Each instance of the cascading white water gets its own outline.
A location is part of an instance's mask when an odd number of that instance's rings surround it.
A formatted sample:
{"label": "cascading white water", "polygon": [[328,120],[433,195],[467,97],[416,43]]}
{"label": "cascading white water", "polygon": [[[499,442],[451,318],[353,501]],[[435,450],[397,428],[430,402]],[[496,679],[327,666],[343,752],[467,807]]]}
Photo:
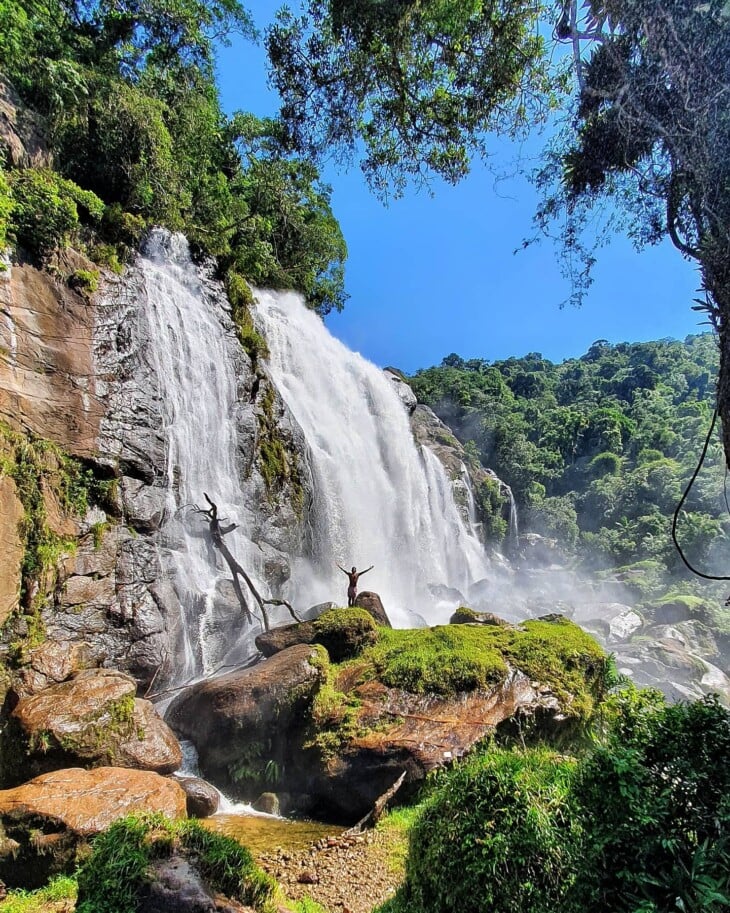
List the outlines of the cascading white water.
{"label": "cascading white water", "polygon": [[428,584],[452,587],[465,593],[472,582],[489,574],[489,562],[477,537],[465,525],[455,504],[450,482],[440,462],[431,451],[416,447],[404,408],[391,383],[377,367],[351,351],[330,335],[320,319],[295,294],[259,291],[255,320],[266,338],[271,353],[268,365],[276,386],[305,433],[315,483],[312,561],[299,561],[292,574],[292,598],[301,606],[330,599],[343,603],[348,581],[335,565],[375,568],[360,580],[360,588],[378,591],[393,622],[404,625],[411,623],[414,612],[430,623],[445,621],[452,606],[437,605]]}
{"label": "cascading white water", "polygon": [[[228,574],[216,567],[221,557],[208,545],[203,518],[193,516],[191,505],[206,506],[204,492],[219,506],[219,516],[240,523],[244,502],[236,461],[236,441],[233,415],[236,403],[236,382],[230,348],[232,340],[203,289],[184,237],[156,229],[152,234],[138,263],[146,290],[145,314],[150,328],[150,357],[158,383],[165,423],[168,534],[183,538],[182,547],[169,552],[169,562],[185,614],[183,622],[184,660],[175,677],[183,681],[210,671],[234,645],[229,640],[222,649],[210,632],[214,622],[212,611],[217,582]],[[241,527],[228,534],[225,541],[258,585],[262,587],[259,552]]]}

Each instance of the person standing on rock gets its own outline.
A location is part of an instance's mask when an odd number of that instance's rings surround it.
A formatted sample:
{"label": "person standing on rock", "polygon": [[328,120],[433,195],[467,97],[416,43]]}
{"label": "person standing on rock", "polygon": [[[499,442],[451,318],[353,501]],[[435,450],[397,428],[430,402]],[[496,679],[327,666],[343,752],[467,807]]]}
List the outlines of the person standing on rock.
{"label": "person standing on rock", "polygon": [[348,607],[354,606],[357,593],[357,584],[360,577],[372,569],[373,569],[374,565],[358,573],[356,567],[352,567],[350,573],[337,563],[337,567],[349,578],[349,584],[347,592],[348,600]]}

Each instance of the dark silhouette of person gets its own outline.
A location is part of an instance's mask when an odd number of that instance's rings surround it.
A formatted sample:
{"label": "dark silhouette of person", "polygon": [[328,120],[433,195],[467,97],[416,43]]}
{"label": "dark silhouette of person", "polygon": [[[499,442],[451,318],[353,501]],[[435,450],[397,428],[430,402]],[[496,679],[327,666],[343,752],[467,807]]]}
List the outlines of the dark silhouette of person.
{"label": "dark silhouette of person", "polygon": [[348,607],[354,606],[357,593],[357,585],[359,578],[370,570],[373,569],[374,565],[358,573],[356,567],[352,567],[350,573],[337,563],[337,567],[349,578],[349,584],[347,592],[348,600]]}

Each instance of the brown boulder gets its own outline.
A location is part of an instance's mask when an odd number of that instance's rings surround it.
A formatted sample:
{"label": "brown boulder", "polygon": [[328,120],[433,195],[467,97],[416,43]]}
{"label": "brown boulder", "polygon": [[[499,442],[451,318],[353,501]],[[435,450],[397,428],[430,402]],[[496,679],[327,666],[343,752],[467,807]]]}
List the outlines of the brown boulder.
{"label": "brown boulder", "polygon": [[289,648],[256,665],[193,685],[172,702],[166,718],[176,733],[194,743],[198,753],[200,767],[205,777],[220,786],[224,792],[251,799],[258,795],[274,771],[281,769],[287,741],[303,722],[305,712],[326,676],[327,657],[323,648],[315,645],[298,645]]}
{"label": "brown boulder", "polygon": [[[352,825],[370,811],[378,798],[390,788],[405,770],[407,784],[419,783],[427,773],[465,754],[500,725],[519,715],[534,716],[559,725],[563,719],[560,702],[550,688],[536,683],[520,672],[512,671],[501,685],[488,690],[481,690],[444,697],[433,694],[413,694],[372,681],[357,686],[349,693],[359,701],[356,724],[351,726],[352,733],[336,750],[312,751],[307,746],[293,745],[287,759],[286,778],[280,787],[300,797],[296,813]],[[347,689],[347,682],[340,679],[339,685]]]}
{"label": "brown boulder", "polygon": [[355,601],[355,606],[366,610],[374,619],[377,624],[384,627],[392,627],[384,608],[381,600],[378,594],[370,591],[363,591],[358,594]]}
{"label": "brown boulder", "polygon": [[255,645],[265,657],[270,657],[293,646],[303,644],[313,644],[315,637],[315,629],[314,622],[296,623],[277,627],[258,635],[255,639]]}
{"label": "brown boulder", "polygon": [[159,812],[173,818],[185,817],[185,794],[176,782],[151,772],[108,767],[93,770],[69,769],[48,773],[13,789],[0,791],[0,878],[11,886],[33,887],[42,884],[50,875],[73,868],[78,848],[91,836],[109,827],[117,818],[135,813]]}
{"label": "brown boulder", "polygon": [[135,698],[136,684],[131,677],[117,671],[95,669],[80,672],[72,679],[21,699],[13,711],[8,729],[4,736],[6,757],[14,755],[15,762],[4,775],[11,784],[46,771],[61,767],[110,765],[170,773],[180,766],[182,759],[181,750],[173,734],[148,701]]}
{"label": "brown boulder", "polygon": [[65,681],[78,672],[94,664],[91,644],[83,641],[73,643],[48,640],[28,652],[28,664],[18,671],[18,691],[23,696],[37,693],[50,686]]}
{"label": "brown boulder", "polygon": [[200,818],[205,818],[215,814],[219,808],[220,796],[217,790],[203,779],[196,777],[175,777],[177,781],[186,793],[187,803],[187,813],[189,817]]}

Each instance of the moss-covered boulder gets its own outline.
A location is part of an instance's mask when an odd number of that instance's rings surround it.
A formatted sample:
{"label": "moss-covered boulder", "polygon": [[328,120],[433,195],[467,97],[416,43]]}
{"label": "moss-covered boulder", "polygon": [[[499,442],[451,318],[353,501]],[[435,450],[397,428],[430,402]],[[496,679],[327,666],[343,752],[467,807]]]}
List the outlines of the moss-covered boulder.
{"label": "moss-covered boulder", "polygon": [[372,617],[366,610],[359,608],[327,610],[315,620],[275,628],[256,637],[255,643],[259,650],[268,657],[299,644],[320,644],[326,648],[331,659],[336,662],[352,658],[377,640],[377,633],[375,623]]}
{"label": "moss-covered boulder", "polygon": [[184,818],[186,813],[185,793],[175,781],[151,772],[109,767],[92,770],[70,769],[49,773],[13,789],[0,791],[0,880],[13,887],[40,887],[51,875],[66,871],[72,871],[91,837],[105,830],[117,819],[128,814],[156,811],[172,818]]}
{"label": "moss-covered boulder", "polygon": [[[596,642],[572,622],[555,615],[513,626],[464,624],[413,630],[377,629],[377,640],[361,647],[355,656],[319,666],[319,675],[306,677],[310,685],[296,712],[279,713],[271,704],[272,695],[291,674],[291,662],[313,662],[304,645],[289,648],[254,668],[194,688],[172,708],[171,719],[184,735],[196,741],[205,775],[225,788],[232,779],[236,794],[250,801],[272,784],[288,800],[286,810],[350,824],[368,812],[376,801],[406,770],[408,783],[418,782],[430,771],[464,754],[498,727],[518,718],[523,732],[531,720],[542,737],[563,737],[592,714],[605,684],[606,657]],[[338,611],[323,615],[321,628],[336,631],[348,612]]]}
{"label": "moss-covered boulder", "polygon": [[528,622],[518,628],[487,625],[457,625],[415,630],[379,629],[379,640],[355,659],[331,667],[328,679],[313,705],[308,736],[300,751],[292,750],[282,789],[308,797],[308,813],[345,820],[354,820],[370,809],[376,798],[390,787],[404,770],[410,783],[423,779],[426,773],[464,754],[496,728],[517,719],[530,720],[543,737],[561,737],[592,714],[605,684],[606,657],[596,642],[570,621],[557,616]]}
{"label": "moss-covered boulder", "polygon": [[13,785],[45,772],[66,767],[116,766],[155,771],[166,775],[178,769],[182,761],[180,746],[172,732],[148,701],[136,698],[136,683],[130,676],[111,670],[84,670],[71,679],[21,699],[11,714],[9,723],[2,735],[3,785]]}
{"label": "moss-covered boulder", "polygon": [[496,614],[489,612],[478,612],[466,606],[460,606],[455,611],[449,620],[449,624],[471,624],[490,625],[504,627],[513,627],[510,623]]}
{"label": "moss-covered boulder", "polygon": [[95,842],[93,852],[80,869],[77,913],[129,913],[133,910],[157,913],[248,913],[252,911],[273,911],[278,891],[276,882],[256,865],[249,851],[234,839],[208,830],[193,821],[171,822],[158,815],[126,818],[117,822]]}

